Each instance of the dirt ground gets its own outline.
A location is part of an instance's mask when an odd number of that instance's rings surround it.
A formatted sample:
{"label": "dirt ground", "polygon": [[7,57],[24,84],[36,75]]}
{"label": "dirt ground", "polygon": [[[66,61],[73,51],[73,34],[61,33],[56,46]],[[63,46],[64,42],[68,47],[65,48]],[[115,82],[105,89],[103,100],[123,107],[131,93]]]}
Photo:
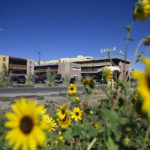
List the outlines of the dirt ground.
{"label": "dirt ground", "polygon": [[[53,111],[55,111],[57,109],[57,105],[62,105],[64,104],[69,105],[70,103],[69,97],[68,97],[66,93],[63,93],[61,94],[44,95],[40,96],[24,96],[18,97],[20,96],[16,97],[0,97],[0,112],[4,112],[12,110],[11,109],[11,104],[14,103],[14,102],[22,97],[26,97],[24,98],[29,99],[35,100],[39,103],[37,104],[45,104],[46,108],[48,108],[50,112]],[[87,100],[89,103],[89,105],[96,105],[97,103],[98,98],[101,97],[105,97],[105,94],[99,91],[93,91],[93,93],[89,95],[90,94],[84,93],[77,93],[76,95],[80,97],[81,103],[83,100]]]}

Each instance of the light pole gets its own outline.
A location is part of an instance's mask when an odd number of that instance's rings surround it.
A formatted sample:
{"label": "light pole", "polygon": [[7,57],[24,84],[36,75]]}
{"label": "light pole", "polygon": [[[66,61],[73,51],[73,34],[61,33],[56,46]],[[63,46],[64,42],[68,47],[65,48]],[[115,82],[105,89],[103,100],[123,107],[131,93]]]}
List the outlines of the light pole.
{"label": "light pole", "polygon": [[40,58],[41,54],[39,50],[38,54],[39,56],[39,76],[40,74]]}

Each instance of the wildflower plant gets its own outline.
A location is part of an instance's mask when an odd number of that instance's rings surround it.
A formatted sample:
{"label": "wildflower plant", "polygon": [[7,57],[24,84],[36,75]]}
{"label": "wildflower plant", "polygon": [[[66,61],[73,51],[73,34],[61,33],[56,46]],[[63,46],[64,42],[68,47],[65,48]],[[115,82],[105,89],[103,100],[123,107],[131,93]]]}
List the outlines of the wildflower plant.
{"label": "wildflower plant", "polygon": [[[44,105],[39,105],[32,100],[28,101],[23,99],[12,104],[12,108],[13,112],[7,112],[6,115],[5,128],[10,128],[6,133],[5,138],[10,146],[15,150],[23,149],[24,150],[57,150],[55,149],[61,150],[65,149],[72,150],[78,149],[87,150],[93,149],[97,150],[101,149],[102,150],[147,150],[150,146],[149,142],[150,126],[150,58],[143,58],[143,54],[147,53],[147,50],[140,52],[138,51],[141,45],[149,46],[149,36],[148,36],[140,41],[135,51],[133,58],[131,69],[132,71],[136,62],[140,61],[145,64],[145,72],[137,71],[133,71],[132,76],[136,79],[137,83],[136,88],[131,91],[130,76],[130,72],[124,75],[123,80],[118,80],[118,87],[113,90],[108,90],[108,88],[103,89],[103,95],[96,99],[90,99],[90,101],[97,101],[96,105],[92,105],[85,99],[83,100],[81,95],[78,95],[76,85],[71,84],[68,88],[69,104],[58,105],[58,109],[54,113],[55,117],[51,118],[52,114],[47,114]],[[133,12],[133,21],[139,19],[144,22],[149,16],[150,0],[139,0],[135,5]],[[91,78],[87,78],[81,82],[87,88],[87,92],[89,92],[95,96],[96,95],[93,90],[95,86],[95,82]],[[130,26],[125,26],[127,33],[125,53],[125,60],[127,55],[128,41],[131,39],[130,34],[133,24],[132,22]],[[112,78],[112,73],[108,68],[103,71],[103,77],[106,81],[110,81]],[[8,149],[7,144],[4,142],[0,147],[1,150]],[[86,96],[90,96],[82,92]],[[0,133],[2,133],[1,129]]]}
{"label": "wildflower plant", "polygon": [[[12,105],[13,112],[8,112],[6,113],[6,117],[8,120],[9,121],[5,122],[5,127],[10,128],[10,129],[6,135],[6,140],[8,140],[11,147],[12,145],[14,149],[19,149],[21,146],[23,150],[35,150],[39,144],[39,146],[44,146],[44,145],[46,141],[46,135],[44,132],[44,130],[46,130],[44,123],[42,119],[40,119],[41,107],[42,106],[39,106],[33,101],[32,100],[28,101],[22,98],[21,100],[15,101],[17,102]],[[17,136],[18,138],[15,137]]]}
{"label": "wildflower plant", "polygon": [[88,77],[82,81],[83,86],[84,84],[85,91],[89,94],[91,94],[91,90],[94,89],[95,85],[95,81],[91,78]]}

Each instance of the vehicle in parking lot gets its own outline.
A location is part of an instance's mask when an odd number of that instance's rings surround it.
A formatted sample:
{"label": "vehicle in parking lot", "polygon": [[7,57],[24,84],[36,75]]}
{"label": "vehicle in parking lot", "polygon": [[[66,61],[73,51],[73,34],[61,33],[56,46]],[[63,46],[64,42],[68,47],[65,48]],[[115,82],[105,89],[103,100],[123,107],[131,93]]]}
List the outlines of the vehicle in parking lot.
{"label": "vehicle in parking lot", "polygon": [[26,77],[23,75],[18,75],[16,80],[18,84],[19,83],[25,83],[26,81]]}
{"label": "vehicle in parking lot", "polygon": [[71,78],[70,80],[70,84],[74,84],[75,82],[75,78]]}
{"label": "vehicle in parking lot", "polygon": [[35,83],[46,83],[46,81],[47,77],[42,75],[38,76],[37,74],[35,77]]}
{"label": "vehicle in parking lot", "polygon": [[56,77],[55,79],[55,83],[57,83],[58,84],[63,82],[63,79],[60,77]]}

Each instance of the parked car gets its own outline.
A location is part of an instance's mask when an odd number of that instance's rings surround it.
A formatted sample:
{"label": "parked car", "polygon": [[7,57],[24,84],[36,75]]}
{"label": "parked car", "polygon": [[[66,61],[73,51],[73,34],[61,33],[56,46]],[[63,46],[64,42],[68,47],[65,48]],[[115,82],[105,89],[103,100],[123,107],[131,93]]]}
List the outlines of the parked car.
{"label": "parked car", "polygon": [[56,77],[55,79],[55,83],[57,83],[58,84],[63,82],[62,78],[60,77]]}
{"label": "parked car", "polygon": [[25,83],[26,81],[26,79],[24,75],[18,75],[16,80],[18,84],[19,83]]}
{"label": "parked car", "polygon": [[35,83],[46,83],[46,81],[47,77],[42,75],[38,76],[37,74],[35,77]]}
{"label": "parked car", "polygon": [[12,75],[11,77],[11,81],[14,83],[18,82],[17,81],[17,75]]}
{"label": "parked car", "polygon": [[74,84],[75,82],[75,78],[71,78],[70,80],[70,84]]}

